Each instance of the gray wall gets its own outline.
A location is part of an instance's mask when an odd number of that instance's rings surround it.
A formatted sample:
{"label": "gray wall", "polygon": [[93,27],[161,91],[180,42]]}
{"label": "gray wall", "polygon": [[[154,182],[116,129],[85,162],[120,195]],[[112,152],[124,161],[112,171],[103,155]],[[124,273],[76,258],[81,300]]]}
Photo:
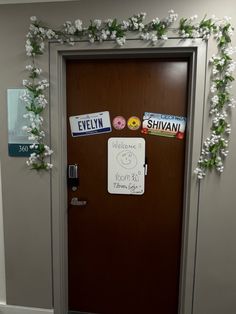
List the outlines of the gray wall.
{"label": "gray wall", "polygon": [[[23,158],[10,158],[7,154],[7,124],[6,101],[6,89],[21,87],[21,82],[25,74],[23,70],[27,62],[24,49],[24,42],[29,22],[29,17],[35,15],[54,26],[60,25],[67,20],[72,20],[78,17],[86,21],[97,17],[101,18],[116,17],[125,18],[130,15],[143,11],[148,12],[148,19],[165,16],[168,10],[172,8],[182,16],[189,16],[195,14],[201,16],[214,14],[220,17],[227,15],[231,15],[236,26],[236,5],[234,0],[221,1],[218,5],[215,1],[207,1],[200,0],[196,2],[167,0],[163,2],[159,0],[129,0],[111,1],[82,0],[77,2],[17,5],[0,5],[0,107],[0,132],[1,136],[0,147],[2,171],[4,224],[5,245],[7,304],[47,308],[52,308],[52,277],[50,195],[50,182],[48,174],[37,174],[26,169]],[[195,283],[194,314],[236,314],[236,252],[235,248],[236,230],[235,188],[236,168],[236,157],[234,153],[236,146],[236,121],[232,126],[232,134],[230,144],[231,153],[227,160],[225,171],[221,178],[214,174],[208,176],[201,184],[196,266]],[[47,53],[39,62],[44,69],[48,72]],[[205,132],[207,135],[208,118],[206,113],[205,122]],[[232,119],[236,120],[236,116],[234,112]]]}

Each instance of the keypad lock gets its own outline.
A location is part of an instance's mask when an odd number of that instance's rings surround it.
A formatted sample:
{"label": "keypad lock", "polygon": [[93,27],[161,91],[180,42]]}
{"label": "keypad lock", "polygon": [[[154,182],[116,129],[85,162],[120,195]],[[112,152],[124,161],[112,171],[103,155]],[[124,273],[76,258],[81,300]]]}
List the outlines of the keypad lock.
{"label": "keypad lock", "polygon": [[79,169],[77,164],[71,164],[73,165],[68,165],[68,187],[69,187],[73,190],[71,191],[76,191],[78,189],[79,183]]}

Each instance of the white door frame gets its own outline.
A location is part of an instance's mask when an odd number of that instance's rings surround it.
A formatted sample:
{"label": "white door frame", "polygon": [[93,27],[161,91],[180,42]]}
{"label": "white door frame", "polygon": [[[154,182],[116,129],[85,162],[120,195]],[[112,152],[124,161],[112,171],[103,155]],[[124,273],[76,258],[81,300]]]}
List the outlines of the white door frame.
{"label": "white door frame", "polygon": [[181,270],[180,277],[179,314],[190,314],[193,310],[193,303],[196,255],[199,200],[199,185],[193,172],[196,166],[201,149],[204,109],[206,102],[205,88],[207,49],[207,44],[200,39],[184,41],[178,38],[173,38],[163,43],[158,44],[154,47],[143,41],[136,39],[127,40],[125,47],[119,48],[112,42],[96,43],[92,45],[86,41],[81,41],[70,47],[53,42],[49,43],[50,89],[50,115],[51,145],[54,151],[52,159],[54,166],[51,177],[52,220],[53,274],[53,285],[54,307],[55,314],[67,314],[67,293],[68,289],[67,278],[67,175],[67,148],[66,107],[66,58],[92,58],[133,57],[167,57],[188,56],[190,61],[190,80],[186,145],[186,157],[182,235]]}

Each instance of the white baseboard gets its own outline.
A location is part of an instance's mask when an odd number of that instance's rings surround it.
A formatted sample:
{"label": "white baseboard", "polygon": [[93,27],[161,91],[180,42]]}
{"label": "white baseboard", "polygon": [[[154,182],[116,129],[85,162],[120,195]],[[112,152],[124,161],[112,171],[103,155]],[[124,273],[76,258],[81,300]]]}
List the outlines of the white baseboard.
{"label": "white baseboard", "polygon": [[52,314],[55,312],[52,310],[46,309],[34,308],[24,307],[8,305],[4,305],[0,304],[0,314]]}

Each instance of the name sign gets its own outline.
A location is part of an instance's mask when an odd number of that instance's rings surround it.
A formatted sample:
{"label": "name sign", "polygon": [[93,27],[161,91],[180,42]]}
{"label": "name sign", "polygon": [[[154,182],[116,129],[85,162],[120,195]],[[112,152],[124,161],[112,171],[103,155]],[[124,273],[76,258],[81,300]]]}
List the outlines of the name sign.
{"label": "name sign", "polygon": [[108,140],[108,192],[112,194],[118,194],[141,195],[144,193],[145,185],[145,140],[142,138],[137,138],[113,137]]}
{"label": "name sign", "polygon": [[168,137],[175,137],[181,139],[185,138],[184,137],[185,130],[186,124],[186,117],[177,116],[164,114],[153,113],[145,112],[143,118],[142,129],[142,133],[146,134],[150,134]]}
{"label": "name sign", "polygon": [[72,136],[73,137],[84,136],[98,134],[111,132],[111,127],[110,116],[108,111],[103,111],[105,112],[100,112],[81,115],[76,116],[72,116],[69,118]]}

